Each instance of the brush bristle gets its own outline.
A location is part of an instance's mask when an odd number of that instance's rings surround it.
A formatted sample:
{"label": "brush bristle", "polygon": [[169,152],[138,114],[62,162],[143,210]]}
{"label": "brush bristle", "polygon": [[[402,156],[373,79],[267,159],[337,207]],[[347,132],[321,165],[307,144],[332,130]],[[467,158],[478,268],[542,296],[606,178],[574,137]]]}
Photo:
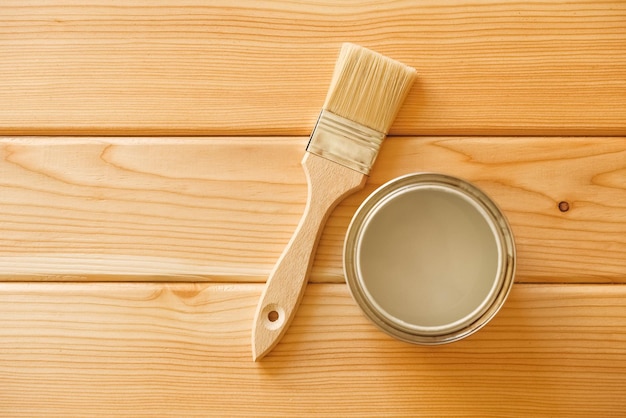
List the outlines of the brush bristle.
{"label": "brush bristle", "polygon": [[344,43],[341,49],[326,100],[323,108],[333,113],[373,129],[382,133],[387,134],[416,77],[415,69],[385,56],[354,44]]}

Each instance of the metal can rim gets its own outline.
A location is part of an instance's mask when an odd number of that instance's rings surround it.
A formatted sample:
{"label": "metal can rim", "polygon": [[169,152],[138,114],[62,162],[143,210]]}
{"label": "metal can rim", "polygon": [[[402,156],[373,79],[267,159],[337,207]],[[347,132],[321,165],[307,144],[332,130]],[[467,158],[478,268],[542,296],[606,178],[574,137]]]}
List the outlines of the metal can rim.
{"label": "metal can rim", "polygon": [[[349,226],[344,243],[344,272],[349,289],[354,299],[369,319],[384,332],[398,339],[417,344],[443,344],[459,340],[472,334],[487,324],[499,311],[511,290],[514,279],[516,264],[516,252],[513,234],[507,219],[495,202],[475,185],[462,179],[444,174],[429,172],[419,172],[404,175],[391,180],[380,186],[364,200],[355,213]],[[422,329],[390,319],[377,305],[369,295],[360,282],[356,265],[359,235],[365,221],[381,200],[402,189],[416,185],[433,185],[453,190],[470,198],[483,209],[497,234],[500,266],[494,296],[485,307],[475,317],[455,328],[444,327],[440,331]]]}

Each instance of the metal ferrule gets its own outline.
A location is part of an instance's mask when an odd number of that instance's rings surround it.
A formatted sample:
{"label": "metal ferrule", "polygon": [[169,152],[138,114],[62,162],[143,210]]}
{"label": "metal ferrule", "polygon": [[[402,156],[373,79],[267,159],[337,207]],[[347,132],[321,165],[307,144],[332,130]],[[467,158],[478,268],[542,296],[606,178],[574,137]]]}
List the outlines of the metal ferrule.
{"label": "metal ferrule", "polygon": [[326,110],[322,110],[307,146],[307,151],[367,175],[368,175],[378,153],[380,147],[385,137],[385,134],[335,114]]}

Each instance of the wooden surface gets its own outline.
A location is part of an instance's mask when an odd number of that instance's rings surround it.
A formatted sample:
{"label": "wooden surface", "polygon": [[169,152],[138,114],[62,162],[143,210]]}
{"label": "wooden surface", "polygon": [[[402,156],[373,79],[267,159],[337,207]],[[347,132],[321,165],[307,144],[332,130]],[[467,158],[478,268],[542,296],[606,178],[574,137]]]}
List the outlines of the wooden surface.
{"label": "wooden surface", "polygon": [[338,1],[241,0],[236,2],[191,0],[82,1],[4,0],[0,6],[0,78],[3,86],[0,104],[0,134],[264,134],[308,135],[322,106],[340,44],[345,41],[359,43],[417,68],[419,79],[392,129],[391,134],[622,135],[626,125],[623,111],[625,80],[626,3],[622,1],[584,1],[524,2],[505,0],[474,2],[464,0]]}
{"label": "wooden surface", "polygon": [[[626,3],[619,1],[375,1],[244,1],[234,2],[169,1],[5,1],[0,3],[0,416],[477,416],[623,416],[626,406],[626,201]],[[351,216],[367,194],[389,179],[414,171],[439,171],[473,181],[499,204],[511,222],[518,245],[518,275],[510,298],[491,324],[466,340],[441,347],[418,347],[392,340],[369,323],[349,296],[341,269],[341,244]],[[338,205],[323,231],[303,304],[282,342],[260,363],[251,362],[250,339],[253,315],[264,282],[299,221],[306,199],[306,183],[300,163],[307,140],[323,101],[341,42],[357,42],[417,68],[419,77],[387,139],[364,189]]]}
{"label": "wooden surface", "polygon": [[626,383],[626,293],[622,286],[590,285],[516,285],[502,312],[482,330],[462,342],[436,347],[419,347],[396,341],[379,331],[365,319],[342,284],[310,284],[297,317],[282,341],[263,362],[251,362],[249,343],[250,325],[262,284],[154,284],[90,283],[86,284],[5,284],[0,286],[0,377],[3,382],[0,401],[5,416],[30,417],[39,415],[216,416],[362,417],[372,415],[431,416],[622,416],[626,406],[624,391]]}
{"label": "wooden surface", "polygon": [[[57,280],[80,281],[120,280],[213,281],[265,281],[291,236],[303,212],[308,190],[301,163],[307,137],[119,138],[28,138],[0,138],[0,204],[4,213],[0,221],[0,276],[4,280]],[[626,137],[394,137],[386,139],[364,190],[345,199],[331,215],[321,237],[311,279],[316,282],[344,282],[341,255],[345,231],[356,208],[376,187],[397,176],[418,171],[444,172],[474,182],[497,202],[511,222],[519,253],[517,282],[571,282],[626,283]],[[562,213],[557,204],[567,200],[571,209]]]}

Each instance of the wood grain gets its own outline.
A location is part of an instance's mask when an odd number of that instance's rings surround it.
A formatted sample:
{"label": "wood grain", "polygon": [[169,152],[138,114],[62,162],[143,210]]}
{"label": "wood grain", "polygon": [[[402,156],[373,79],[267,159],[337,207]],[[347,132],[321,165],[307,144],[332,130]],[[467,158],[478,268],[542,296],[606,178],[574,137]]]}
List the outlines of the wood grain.
{"label": "wood grain", "polygon": [[418,347],[391,339],[365,320],[343,284],[310,284],[295,321],[280,344],[261,364],[250,361],[250,324],[262,286],[258,284],[176,284],[128,283],[40,284],[0,283],[0,416],[274,416],[538,416],[621,416],[626,408],[626,286],[595,285],[516,285],[503,309],[489,325],[464,341],[437,347]]}
{"label": "wood grain", "polygon": [[[0,138],[0,277],[4,280],[86,280],[265,281],[296,227],[306,200],[306,180],[300,164],[307,138],[258,138]],[[444,172],[473,182],[493,198],[510,220],[518,243],[518,282],[626,282],[626,141],[622,138],[545,138],[396,137],[386,139],[365,189],[343,201],[331,215],[322,234],[311,276],[315,282],[342,282],[342,246],[347,226],[359,203],[379,185],[399,175],[420,171]],[[568,201],[571,210],[562,213],[557,207],[560,201]]]}
{"label": "wood grain", "polygon": [[213,135],[308,135],[324,99],[340,44],[345,41],[358,43],[418,68],[419,78],[390,133],[398,135],[625,135],[626,98],[626,2],[591,0],[522,3],[508,0],[494,0],[469,3],[465,0],[438,1],[337,1],[242,0],[237,2],[188,0],[181,2],[154,0],[94,2],[4,0],[0,6],[0,134]]}

